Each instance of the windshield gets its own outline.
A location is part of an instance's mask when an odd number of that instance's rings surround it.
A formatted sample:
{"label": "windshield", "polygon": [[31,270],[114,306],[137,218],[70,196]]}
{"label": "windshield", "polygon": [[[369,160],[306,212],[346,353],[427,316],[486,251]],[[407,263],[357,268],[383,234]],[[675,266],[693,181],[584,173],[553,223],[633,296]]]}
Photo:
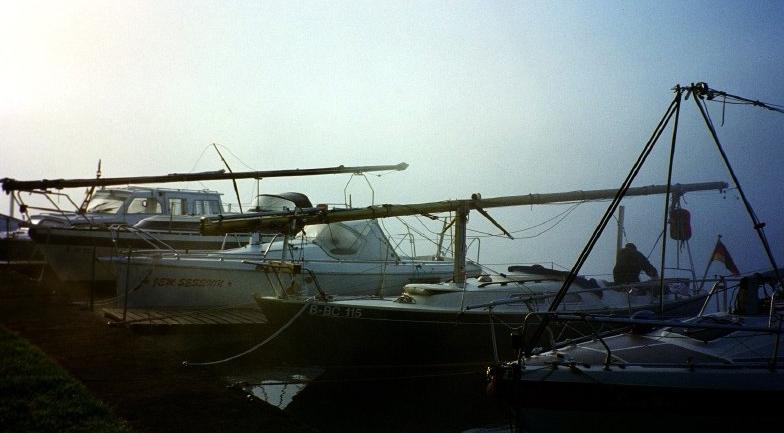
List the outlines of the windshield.
{"label": "windshield", "polygon": [[256,205],[253,209],[253,211],[261,212],[268,211],[280,211],[293,210],[298,206],[292,201],[279,196],[263,195],[259,195],[256,199]]}
{"label": "windshield", "polygon": [[109,214],[116,214],[123,207],[124,200],[118,198],[112,197],[95,197],[90,202],[90,204],[87,210],[88,213]]}
{"label": "windshield", "polygon": [[250,211],[253,212],[290,211],[299,208],[308,208],[313,206],[310,201],[304,194],[293,192],[286,192],[278,194],[261,194],[256,197]]}
{"label": "windshield", "polygon": [[334,223],[330,224],[322,224],[307,226],[306,231],[308,237],[313,237],[313,243],[317,244],[330,254],[337,255],[350,255],[357,254],[362,244],[362,236],[344,224],[340,223]]}

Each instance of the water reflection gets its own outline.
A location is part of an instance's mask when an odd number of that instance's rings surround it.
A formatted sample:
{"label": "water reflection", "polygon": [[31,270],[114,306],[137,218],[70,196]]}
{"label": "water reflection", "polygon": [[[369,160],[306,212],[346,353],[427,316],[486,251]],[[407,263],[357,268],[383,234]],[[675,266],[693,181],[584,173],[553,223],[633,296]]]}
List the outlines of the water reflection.
{"label": "water reflection", "polygon": [[498,433],[509,430],[508,413],[484,393],[484,373],[475,367],[424,370],[418,369],[372,367],[335,368],[263,366],[241,365],[223,366],[225,381],[240,387],[251,396],[282,409],[289,415],[306,423],[323,432],[336,432],[457,433],[461,432],[482,433]]}
{"label": "water reflection", "polygon": [[210,369],[214,375],[263,404],[271,404],[285,411],[287,415],[325,433],[377,432],[382,433],[497,433],[509,430],[510,421],[506,407],[486,395],[485,364],[428,366],[331,366],[327,368],[316,367],[290,353],[287,343],[271,344],[249,351],[270,335],[268,330],[252,328],[243,333],[239,329],[229,334],[187,336],[179,347],[189,365]]}
{"label": "water reflection", "polygon": [[285,409],[288,404],[293,400],[294,396],[305,388],[305,383],[306,377],[299,375],[293,375],[289,381],[277,382],[270,380],[263,381],[259,384],[249,386],[244,388],[256,397],[281,409]]}
{"label": "water reflection", "polygon": [[316,368],[257,368],[248,370],[233,371],[225,378],[231,385],[240,387],[250,395],[281,409],[285,409],[292,402],[296,395],[305,389],[307,385],[322,374],[325,370]]}

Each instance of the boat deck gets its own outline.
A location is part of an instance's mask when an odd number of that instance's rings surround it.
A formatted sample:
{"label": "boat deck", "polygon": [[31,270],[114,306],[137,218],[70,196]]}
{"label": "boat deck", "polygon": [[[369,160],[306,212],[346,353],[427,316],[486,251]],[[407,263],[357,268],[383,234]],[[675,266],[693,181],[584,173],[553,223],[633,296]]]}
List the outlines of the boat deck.
{"label": "boat deck", "polygon": [[109,320],[109,325],[123,325],[132,328],[171,327],[220,326],[235,326],[262,325],[267,323],[267,318],[258,308],[250,307],[233,307],[235,308],[185,309],[127,309],[124,320],[124,310],[120,308],[103,308],[103,316]]}

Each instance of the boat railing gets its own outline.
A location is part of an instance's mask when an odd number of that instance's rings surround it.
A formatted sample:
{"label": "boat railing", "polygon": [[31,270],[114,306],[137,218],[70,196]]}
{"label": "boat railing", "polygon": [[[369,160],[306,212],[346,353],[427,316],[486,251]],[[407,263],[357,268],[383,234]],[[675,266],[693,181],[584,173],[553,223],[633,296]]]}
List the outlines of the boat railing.
{"label": "boat railing", "polygon": [[[651,280],[646,282],[586,288],[575,290],[570,290],[569,294],[581,294],[585,293],[594,294],[602,294],[607,291],[620,292],[625,294],[630,314],[633,307],[633,297],[637,296],[650,295],[650,302],[652,302],[659,296],[659,280]],[[520,293],[511,295],[510,298],[502,299],[480,304],[470,305],[465,308],[466,310],[490,308],[502,305],[515,304],[523,302],[539,301],[554,298],[558,293],[554,291],[547,293],[532,294]],[[491,285],[504,285],[512,283],[523,284],[527,282],[556,281],[561,281],[556,278],[552,278],[530,277],[532,278],[511,279],[504,281],[495,281],[482,283],[479,287],[485,287]],[[671,285],[682,284],[689,280],[681,278],[665,278],[664,280],[667,287]]]}
{"label": "boat railing", "polygon": [[475,243],[477,244],[476,253],[476,263],[481,263],[480,261],[481,243],[481,238],[477,237],[467,237],[468,241],[466,245],[466,251],[469,251],[472,245]]}
{"label": "boat railing", "polygon": [[138,238],[147,243],[154,249],[159,250],[167,250],[175,254],[180,252],[175,248],[163,241],[147,230],[137,227],[125,225],[113,225],[108,228],[112,234],[112,241],[116,247],[118,239],[117,236],[118,232],[123,231],[138,236]]}
{"label": "boat railing", "polygon": [[[522,346],[526,340],[529,329],[533,326],[539,326],[543,319],[547,317],[549,323],[570,323],[577,322],[589,324],[591,332],[580,337],[562,341],[552,345],[552,350],[572,345],[592,339],[602,344],[606,351],[604,364],[607,369],[612,363],[612,350],[603,339],[609,336],[616,335],[624,329],[634,328],[648,330],[656,328],[669,328],[673,330],[721,330],[733,332],[742,332],[754,334],[770,335],[774,339],[773,350],[766,364],[771,369],[776,368],[779,355],[779,345],[784,331],[781,326],[784,321],[780,320],[773,326],[753,326],[739,323],[699,322],[637,318],[632,317],[628,318],[597,315],[586,313],[536,312],[532,312],[527,314],[517,337],[520,348],[517,361],[519,365],[524,367],[526,357],[532,354],[523,350]],[[592,325],[611,326],[606,330],[598,329]],[[627,366],[633,365],[624,361],[622,365]],[[536,319],[536,325],[530,323]]]}
{"label": "boat railing", "polygon": [[[118,232],[125,232],[137,236],[137,238],[145,242],[150,246],[152,250],[159,251],[163,250],[167,251],[175,256],[179,256],[182,250],[176,248],[166,242],[159,237],[155,235],[153,230],[149,230],[135,226],[131,226],[124,224],[112,224],[108,228],[112,236],[112,241],[117,249],[118,237]],[[242,237],[247,237],[248,233],[225,233],[221,245],[221,250],[226,249],[227,240],[234,237],[238,247],[243,245]],[[189,234],[195,237],[201,236],[199,234],[195,234],[184,230],[181,234]],[[177,233],[175,232],[166,232],[169,233]]]}
{"label": "boat railing", "polygon": [[[406,228],[408,232],[395,235],[387,234],[388,241],[394,252],[400,257],[410,257],[414,258],[425,257],[431,257],[437,261],[442,261],[446,257],[453,254],[450,247],[443,247],[443,239],[439,236],[438,240],[431,239],[420,231],[412,232],[412,228],[400,218],[398,218]],[[477,236],[466,236],[466,251],[470,251],[472,246],[476,243],[476,255],[474,261],[476,263],[481,263],[480,259],[481,249],[481,237]],[[436,246],[435,254],[427,254],[419,255],[417,252],[417,240],[428,241]],[[404,250],[401,246],[405,241],[408,245],[409,252]],[[418,239],[416,235],[420,236]]]}
{"label": "boat railing", "polygon": [[[716,311],[729,311],[729,304],[728,293],[737,287],[737,285],[729,286],[725,278],[721,277],[720,279],[714,282],[710,289],[703,305],[697,316],[702,318],[711,300],[715,298],[716,302]],[[720,304],[719,294],[723,294],[723,308]]]}
{"label": "boat railing", "polygon": [[224,233],[223,239],[221,243],[220,250],[224,250],[227,249],[227,244],[231,239],[234,244],[236,244],[236,247],[241,247],[245,243],[240,239],[244,238],[246,239],[251,235],[247,233],[242,233],[233,232],[229,233]]}
{"label": "boat railing", "polygon": [[[20,194],[16,191],[15,199],[20,205],[20,209],[22,209],[22,213],[26,216],[28,221],[30,221],[29,210],[34,210],[55,213],[63,217],[69,225],[73,225],[74,221],[69,218],[69,213],[72,217],[77,216],[83,218],[87,224],[92,224],[92,220],[91,222],[84,213],[79,212],[79,207],[67,194],[51,191],[27,191],[30,194],[42,195],[53,207],[51,208],[47,207],[35,206],[25,203],[21,198]],[[70,212],[62,209],[52,198],[51,196],[53,196],[64,199],[70,203],[75,210]]]}
{"label": "boat railing", "polygon": [[[485,303],[469,305],[465,307],[465,311],[480,309],[493,308],[498,306],[524,303],[529,304],[530,302],[550,299],[556,296],[557,293],[553,292],[552,293],[532,294],[519,293],[510,295],[510,297],[506,299],[497,300]],[[583,289],[569,292],[575,294],[588,293],[594,293],[600,289]]]}

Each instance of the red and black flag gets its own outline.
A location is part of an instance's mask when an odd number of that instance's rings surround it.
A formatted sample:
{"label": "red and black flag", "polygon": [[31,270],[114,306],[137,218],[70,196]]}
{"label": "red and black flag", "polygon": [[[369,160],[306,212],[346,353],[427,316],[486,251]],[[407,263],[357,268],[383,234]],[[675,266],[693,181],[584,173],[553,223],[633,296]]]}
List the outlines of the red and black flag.
{"label": "red and black flag", "polygon": [[739,275],[740,273],[727,249],[719,238],[715,247],[711,257],[710,261],[717,261],[721,262],[725,265],[726,269],[730,271],[732,275]]}

